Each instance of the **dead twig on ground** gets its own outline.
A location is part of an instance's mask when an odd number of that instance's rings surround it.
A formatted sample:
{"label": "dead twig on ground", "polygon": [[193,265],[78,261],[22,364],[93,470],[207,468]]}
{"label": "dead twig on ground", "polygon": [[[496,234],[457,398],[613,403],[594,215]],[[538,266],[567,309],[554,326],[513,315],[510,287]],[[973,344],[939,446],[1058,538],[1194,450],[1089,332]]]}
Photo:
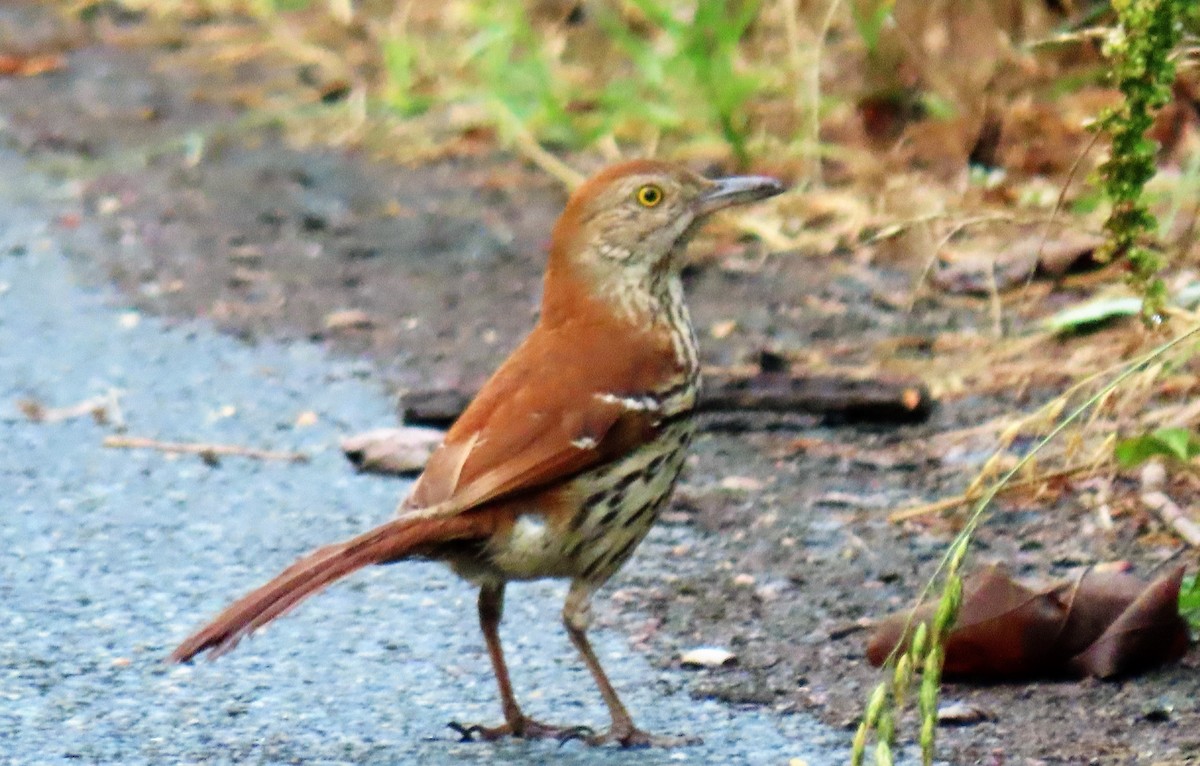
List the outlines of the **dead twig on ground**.
{"label": "dead twig on ground", "polygon": [[[934,400],[924,386],[917,381],[880,378],[859,379],[846,376],[796,376],[786,372],[771,372],[752,375],[708,375],[696,409],[705,413],[752,412],[815,415],[842,422],[902,424],[924,422],[933,410]],[[402,398],[401,419],[405,424],[445,428],[454,421],[473,397],[473,392],[453,389],[407,392]]]}
{"label": "dead twig on ground", "polygon": [[1144,492],[1140,497],[1141,502],[1149,509],[1155,512],[1164,523],[1169,527],[1182,539],[1192,547],[1200,547],[1200,525],[1187,516],[1181,508],[1167,495],[1160,491]]}
{"label": "dead twig on ground", "polygon": [[1161,520],[1191,547],[1200,547],[1200,524],[1190,518],[1177,503],[1161,489],[1167,485],[1167,470],[1160,461],[1149,461],[1141,470],[1140,476],[1143,492],[1138,497],[1144,506],[1158,515]]}
{"label": "dead twig on ground", "polygon": [[119,389],[110,389],[105,394],[88,398],[75,404],[62,407],[48,407],[40,401],[32,398],[22,399],[17,402],[17,406],[31,422],[54,423],[90,416],[100,425],[111,425],[119,430],[124,428],[124,419],[119,400],[122,393]]}
{"label": "dead twig on ground", "polygon": [[224,456],[233,456],[264,460],[276,460],[292,462],[308,462],[309,458],[307,454],[298,452],[274,451],[228,444],[193,442],[166,442],[143,437],[109,436],[104,439],[103,446],[111,448],[130,449],[150,449],[170,453],[198,455],[210,462]]}

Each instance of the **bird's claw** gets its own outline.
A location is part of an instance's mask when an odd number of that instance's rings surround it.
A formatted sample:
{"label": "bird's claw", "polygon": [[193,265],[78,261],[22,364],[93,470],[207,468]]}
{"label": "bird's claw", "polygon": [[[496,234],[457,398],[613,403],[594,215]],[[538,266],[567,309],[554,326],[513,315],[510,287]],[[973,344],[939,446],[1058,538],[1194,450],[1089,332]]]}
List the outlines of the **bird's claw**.
{"label": "bird's claw", "polygon": [[559,741],[561,746],[575,740],[580,740],[588,742],[597,736],[594,728],[584,725],[564,727],[555,735]]}
{"label": "bird's claw", "polygon": [[461,742],[468,742],[475,741],[476,735],[485,740],[489,739],[486,728],[476,724],[466,724],[456,721],[451,721],[446,725],[458,734]]}
{"label": "bird's claw", "polygon": [[572,741],[580,741],[592,746],[600,746],[612,743],[628,748],[662,747],[666,748],[700,744],[702,740],[698,737],[683,736],[679,737],[653,735],[636,728],[619,727],[598,733],[587,725],[561,726],[545,724],[530,718],[521,717],[513,721],[493,727],[451,721],[447,725],[460,736],[462,742],[481,741],[493,741],[508,736],[524,739],[556,739],[563,745]]}
{"label": "bird's claw", "polygon": [[556,739],[563,743],[574,740],[589,742],[596,736],[592,728],[585,726],[558,726],[542,723],[530,718],[522,717],[515,720],[493,727],[476,724],[466,724],[456,721],[451,721],[446,725],[460,736],[461,742],[482,741],[492,741],[508,736],[524,739]]}

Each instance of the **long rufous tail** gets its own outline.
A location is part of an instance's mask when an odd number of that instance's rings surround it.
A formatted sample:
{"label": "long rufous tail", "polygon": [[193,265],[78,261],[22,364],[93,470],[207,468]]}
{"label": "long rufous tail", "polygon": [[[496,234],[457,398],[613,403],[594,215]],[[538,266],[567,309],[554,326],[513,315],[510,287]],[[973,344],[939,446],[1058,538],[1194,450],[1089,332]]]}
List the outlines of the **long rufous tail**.
{"label": "long rufous tail", "polygon": [[347,541],[320,548],[295,562],[270,581],[233,603],[203,628],[182,642],[171,655],[171,661],[183,662],[208,649],[211,659],[232,650],[243,637],[290,610],[304,599],[337,580],[365,566],[398,561],[439,543],[482,536],[479,513],[438,518],[412,519],[398,518]]}

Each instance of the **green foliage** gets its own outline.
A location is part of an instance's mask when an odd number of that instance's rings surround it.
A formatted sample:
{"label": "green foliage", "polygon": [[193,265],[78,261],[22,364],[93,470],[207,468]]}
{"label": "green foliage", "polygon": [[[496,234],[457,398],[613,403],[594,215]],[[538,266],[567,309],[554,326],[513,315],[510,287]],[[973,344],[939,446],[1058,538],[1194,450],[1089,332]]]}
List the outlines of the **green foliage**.
{"label": "green foliage", "polygon": [[1194,573],[1185,577],[1182,584],[1179,601],[1179,612],[1187,621],[1193,633],[1200,631],[1200,574]]}
{"label": "green foliage", "polygon": [[[467,5],[469,26],[475,30],[466,45],[460,47],[453,75],[433,91],[441,101],[474,101],[493,105],[502,125],[514,119],[540,141],[577,148],[589,146],[607,136],[669,131],[719,135],[740,165],[749,160],[750,103],[759,93],[762,79],[742,64],[742,40],[759,13],[761,0],[690,4],[674,0],[627,0],[645,21],[636,25],[621,15],[614,4],[598,3],[587,10],[606,35],[587,39],[588,50],[558,45],[532,19],[524,3],[505,0],[475,0]],[[405,40],[393,38],[384,40],[384,62],[389,75],[387,102],[403,114],[416,114],[430,106],[430,99],[416,94],[417,70],[427,64]],[[586,66],[588,76],[579,76],[579,67]]]}
{"label": "green foliage", "polygon": [[892,749],[896,734],[896,721],[904,711],[907,693],[914,680],[914,668],[920,668],[922,672],[917,700],[920,719],[919,743],[922,751],[922,762],[927,766],[933,763],[935,755],[937,712],[941,675],[945,657],[945,640],[957,618],[962,598],[962,581],[959,573],[966,553],[970,537],[960,535],[947,554],[943,591],[932,621],[920,621],[912,631],[907,648],[888,659],[892,670],[892,682],[882,682],[873,690],[852,743],[851,766],[861,766],[869,737],[874,732],[876,742],[874,763],[878,766],[890,765],[893,761]]}
{"label": "green foliage", "polygon": [[1081,216],[1087,216],[1100,208],[1106,198],[1103,190],[1095,188],[1086,188],[1081,191],[1081,194],[1068,204],[1068,208],[1071,213]]}
{"label": "green foliage", "polygon": [[894,10],[895,0],[855,0],[851,5],[851,14],[856,31],[866,47],[868,56],[874,56],[879,49],[880,42],[883,31],[886,25],[891,18]]}
{"label": "green foliage", "polygon": [[1186,463],[1200,455],[1200,435],[1183,428],[1165,428],[1123,440],[1115,446],[1115,457],[1123,469],[1135,467],[1154,457],[1164,457]]}
{"label": "green foliage", "polygon": [[[914,667],[923,670],[917,701],[920,718],[919,740],[924,764],[931,764],[935,756],[937,707],[944,656],[945,637],[957,618],[962,596],[961,570],[970,542],[999,491],[1031,463],[1043,449],[1086,413],[1101,404],[1111,393],[1148,365],[1162,358],[1170,351],[1200,334],[1200,326],[1196,326],[1145,355],[1129,362],[1094,393],[1062,419],[1029,450],[996,482],[989,487],[975,505],[965,524],[945,553],[934,574],[917,599],[919,605],[930,594],[939,574],[943,576],[942,592],[933,620],[906,627],[901,635],[913,635],[906,650],[895,649],[884,665],[892,670],[892,683],[880,683],[873,692],[852,742],[851,766],[861,766],[872,730],[876,735],[876,763],[889,762],[896,722],[903,711],[904,693],[900,690],[912,681]],[[1188,598],[1200,602],[1194,586],[1188,591]],[[1178,437],[1168,437],[1169,442],[1178,445]]]}
{"label": "green foliage", "polygon": [[[748,105],[760,86],[758,78],[737,68],[740,42],[759,12],[759,0],[743,0],[739,2],[697,2],[691,19],[677,17],[668,3],[657,0],[632,0],[632,4],[640,10],[669,42],[666,50],[654,50],[649,42],[627,31],[621,33],[610,15],[606,27],[616,33],[614,39],[635,65],[636,78],[672,102],[699,102],[732,150],[739,165],[748,163],[747,140],[749,136]],[[605,98],[605,103],[612,106],[616,100]]]}
{"label": "green foliage", "polygon": [[[683,106],[678,99],[672,97],[672,89],[678,87],[681,80],[689,78],[690,73],[681,69],[678,55],[663,55],[648,36],[636,32],[623,22],[612,9],[605,6],[600,9],[597,20],[607,34],[615,49],[629,62],[633,75],[613,78],[600,95],[601,108],[614,116],[614,127],[624,120],[642,124],[657,129],[675,130],[684,124]],[[666,19],[656,19],[657,24],[667,23],[665,30],[677,29],[676,22],[666,13]]]}
{"label": "green foliage", "polygon": [[385,101],[403,116],[412,116],[424,112],[430,105],[432,99],[419,93],[416,88],[418,77],[418,54],[410,38],[405,33],[384,39],[381,43],[381,52],[388,77]]}
{"label": "green foliage", "polygon": [[758,2],[754,0],[740,3],[699,2],[693,22],[682,29],[680,54],[692,67],[697,88],[704,96],[723,137],[732,149],[740,167],[748,164],[747,138],[749,134],[748,105],[758,86],[757,78],[739,72],[735,66],[739,43],[757,14]]}
{"label": "green foliage", "polygon": [[1169,101],[1176,68],[1169,55],[1180,42],[1185,19],[1197,13],[1195,0],[1112,0],[1119,21],[1105,44],[1105,53],[1112,63],[1114,81],[1124,97],[1122,105],[1103,114],[1096,126],[1110,135],[1112,140],[1110,158],[1099,168],[1104,190],[1113,207],[1105,226],[1109,240],[1100,253],[1105,257],[1123,254],[1130,266],[1132,280],[1143,296],[1142,317],[1149,324],[1161,323],[1165,300],[1165,286],[1158,274],[1164,265],[1162,255],[1144,243],[1155,234],[1157,223],[1142,197],[1145,184],[1155,174],[1157,145],[1145,135],[1153,121],[1153,113]]}
{"label": "green foliage", "polygon": [[467,44],[466,66],[477,76],[485,98],[493,99],[534,133],[548,142],[576,146],[583,143],[568,107],[572,95],[563,79],[558,76],[556,65],[539,33],[532,25],[523,4],[506,0],[481,0],[472,4],[471,22],[478,30]]}

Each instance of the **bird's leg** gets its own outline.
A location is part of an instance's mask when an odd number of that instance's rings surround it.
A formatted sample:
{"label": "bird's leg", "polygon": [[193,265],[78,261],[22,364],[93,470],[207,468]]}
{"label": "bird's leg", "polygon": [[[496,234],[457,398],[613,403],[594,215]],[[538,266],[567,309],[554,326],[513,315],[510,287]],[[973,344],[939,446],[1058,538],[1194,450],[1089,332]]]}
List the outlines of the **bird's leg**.
{"label": "bird's leg", "polygon": [[466,740],[474,739],[493,740],[508,736],[531,739],[540,738],[550,738],[565,739],[576,738],[588,733],[576,727],[557,727],[539,722],[524,715],[519,706],[513,691],[499,635],[499,626],[502,618],[505,583],[486,584],[481,587],[478,600],[478,609],[480,624],[499,689],[505,723],[499,726],[489,727],[452,722],[450,726]]}
{"label": "bird's leg", "polygon": [[597,745],[616,742],[626,747],[645,747],[654,746],[667,747],[700,743],[699,737],[668,737],[652,735],[637,728],[603,669],[587,637],[586,632],[590,619],[590,602],[594,588],[577,581],[570,588],[563,610],[563,620],[569,638],[579,652],[592,675],[610,712],[612,720],[610,729],[604,733],[581,737],[590,744]]}

